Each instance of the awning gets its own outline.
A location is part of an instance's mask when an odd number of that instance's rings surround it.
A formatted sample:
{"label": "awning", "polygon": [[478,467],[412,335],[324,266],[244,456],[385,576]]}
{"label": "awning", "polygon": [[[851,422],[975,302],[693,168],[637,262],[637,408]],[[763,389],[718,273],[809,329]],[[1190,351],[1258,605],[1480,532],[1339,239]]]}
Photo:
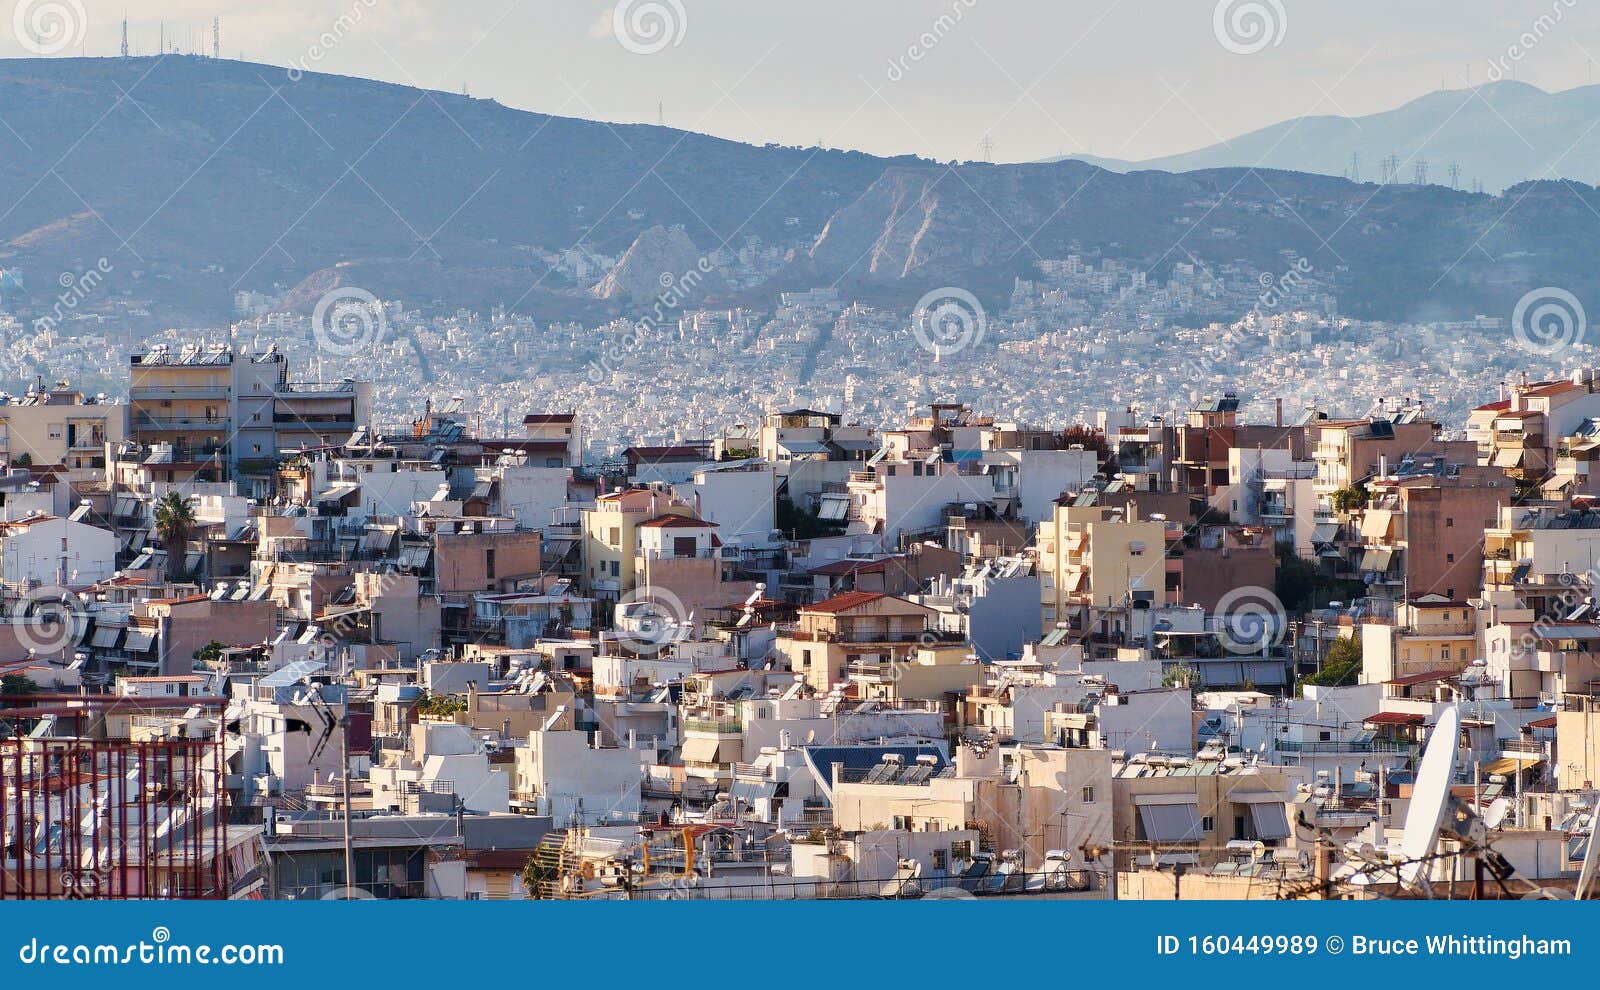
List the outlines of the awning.
{"label": "awning", "polygon": [[686,763],[717,764],[732,762],[731,758],[727,759],[721,758],[722,744],[718,739],[692,737],[685,740],[683,744],[681,754],[683,759]]}
{"label": "awning", "polygon": [[1530,757],[1505,757],[1496,759],[1483,765],[1482,772],[1491,775],[1504,775],[1531,768],[1542,762],[1541,758],[1529,756]]}
{"label": "awning", "polygon": [[137,653],[149,651],[155,638],[155,631],[130,628],[125,639],[124,647],[127,651]]}
{"label": "awning", "polygon": [[1392,562],[1394,552],[1389,550],[1369,549],[1363,553],[1360,569],[1364,572],[1383,573],[1388,571]]}
{"label": "awning", "polygon": [[1393,510],[1372,509],[1366,511],[1361,521],[1360,532],[1363,538],[1378,540],[1387,538],[1392,524]]}
{"label": "awning", "polygon": [[90,639],[90,645],[95,648],[106,649],[114,648],[120,635],[123,631],[121,627],[113,626],[97,626]]}
{"label": "awning", "polygon": [[1147,841],[1164,842],[1197,841],[1202,837],[1201,821],[1198,813],[1197,800],[1194,795],[1183,795],[1187,803],[1158,804],[1154,803],[1141,803],[1141,796],[1136,796],[1135,801]]}
{"label": "awning", "polygon": [[1256,803],[1249,806],[1256,839],[1275,840],[1290,838],[1291,832],[1287,818],[1285,803],[1279,800],[1274,803]]}
{"label": "awning", "polygon": [[1331,543],[1337,539],[1340,526],[1336,523],[1321,523],[1314,527],[1312,538],[1315,543]]}
{"label": "awning", "polygon": [[820,501],[819,515],[822,520],[840,520],[846,517],[849,506],[849,497],[842,495],[824,495]]}
{"label": "awning", "polygon": [[329,489],[318,496],[316,501],[323,503],[339,502],[360,489],[359,483],[351,482],[339,482],[332,485]]}
{"label": "awning", "polygon": [[1519,448],[1504,448],[1496,450],[1491,461],[1493,466],[1503,468],[1517,467],[1521,465],[1526,456],[1526,450]]}

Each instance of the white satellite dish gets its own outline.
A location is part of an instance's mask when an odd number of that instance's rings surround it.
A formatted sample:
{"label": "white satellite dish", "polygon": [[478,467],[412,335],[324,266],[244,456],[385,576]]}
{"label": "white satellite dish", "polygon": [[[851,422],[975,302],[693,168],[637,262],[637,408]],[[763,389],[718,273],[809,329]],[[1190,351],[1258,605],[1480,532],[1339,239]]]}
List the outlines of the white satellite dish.
{"label": "white satellite dish", "polygon": [[1600,866],[1600,858],[1596,852],[1597,843],[1596,822],[1600,819],[1600,815],[1590,815],[1589,834],[1585,855],[1578,879],[1574,889],[1574,898],[1579,900],[1586,899],[1590,887],[1593,881],[1597,866]]}
{"label": "white satellite dish", "polygon": [[1434,852],[1448,803],[1458,755],[1459,714],[1453,706],[1443,712],[1428,740],[1413,790],[1401,841],[1401,880],[1408,885],[1415,885],[1425,866],[1425,860]]}
{"label": "white satellite dish", "polygon": [[1494,800],[1485,812],[1484,819],[1485,827],[1490,830],[1498,828],[1504,821],[1510,809],[1510,801],[1502,796]]}

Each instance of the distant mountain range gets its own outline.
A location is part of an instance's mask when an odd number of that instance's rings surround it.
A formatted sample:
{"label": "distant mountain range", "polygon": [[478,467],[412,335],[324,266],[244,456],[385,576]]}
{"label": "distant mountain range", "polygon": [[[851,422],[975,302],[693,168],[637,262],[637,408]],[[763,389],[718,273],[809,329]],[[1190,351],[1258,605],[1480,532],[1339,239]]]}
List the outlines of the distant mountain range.
{"label": "distant mountain range", "polygon": [[[1249,166],[1350,177],[1354,155],[1355,175],[1367,182],[1383,181],[1385,159],[1394,158],[1400,182],[1415,182],[1418,164],[1425,162],[1427,182],[1470,189],[1480,181],[1485,192],[1495,193],[1527,180],[1575,178],[1593,182],[1600,176],[1600,126],[1600,84],[1551,93],[1522,82],[1502,81],[1465,89],[1433,92],[1389,111],[1358,117],[1312,115],[1288,120],[1191,152],[1134,162],[1083,154],[1066,156],[1121,173],[1149,169],[1173,172]],[[1452,181],[1450,165],[1459,165],[1458,177]]]}
{"label": "distant mountain range", "polygon": [[[694,298],[769,306],[777,289],[836,284],[858,299],[907,305],[932,288],[953,284],[998,301],[1043,258],[1112,258],[1162,279],[1181,261],[1221,266],[1241,258],[1274,273],[1296,258],[1340,278],[1344,312],[1389,319],[1505,314],[1529,288],[1556,284],[1593,303],[1600,301],[1600,191],[1575,182],[1526,183],[1493,197],[1431,186],[1362,184],[1304,172],[1230,168],[1122,174],[1082,162],[948,167],[921,159],[735,142],[658,126],[610,124],[514,110],[489,100],[313,73],[291,82],[280,67],[170,55],[167,58],[0,60],[0,266],[20,268],[41,312],[55,296],[57,276],[110,260],[106,292],[146,302],[164,325],[227,319],[235,290],[290,286],[286,306],[308,310],[327,289],[347,283],[415,304],[486,309],[498,303],[548,319],[600,320],[650,309],[653,276],[681,275],[695,252],[736,251],[751,237],[789,251],[787,261],[759,285],[706,273]],[[618,259],[615,269],[572,281],[549,268],[548,258],[575,250]],[[1500,108],[1533,88],[1501,85],[1481,94]]]}

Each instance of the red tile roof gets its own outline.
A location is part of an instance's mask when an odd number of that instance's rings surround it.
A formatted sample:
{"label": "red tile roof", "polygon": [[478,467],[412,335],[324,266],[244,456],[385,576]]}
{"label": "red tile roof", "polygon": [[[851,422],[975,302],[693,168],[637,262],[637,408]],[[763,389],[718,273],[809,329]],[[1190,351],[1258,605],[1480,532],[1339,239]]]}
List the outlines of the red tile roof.
{"label": "red tile roof", "polygon": [[1380,712],[1363,719],[1364,723],[1376,725],[1421,725],[1425,723],[1425,716],[1419,713],[1391,712]]}
{"label": "red tile roof", "polygon": [[814,613],[839,613],[889,597],[881,593],[853,591],[841,594],[817,603],[803,607],[802,611]]}
{"label": "red tile roof", "polygon": [[705,520],[686,516],[670,514],[664,514],[638,524],[638,528],[717,528],[718,524]]}

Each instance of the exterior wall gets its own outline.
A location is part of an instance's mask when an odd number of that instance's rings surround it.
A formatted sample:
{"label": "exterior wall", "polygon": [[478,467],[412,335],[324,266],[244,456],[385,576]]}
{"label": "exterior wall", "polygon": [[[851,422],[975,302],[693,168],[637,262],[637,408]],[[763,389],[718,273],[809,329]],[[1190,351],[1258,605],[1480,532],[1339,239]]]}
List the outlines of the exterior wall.
{"label": "exterior wall", "polygon": [[[443,594],[511,590],[519,580],[537,577],[540,572],[542,538],[540,532],[436,534],[434,552],[437,590]],[[491,552],[493,556],[492,574],[489,565]]]}
{"label": "exterior wall", "polygon": [[1406,562],[1409,595],[1437,594],[1458,600],[1477,596],[1483,576],[1483,531],[1494,526],[1500,507],[1510,504],[1513,489],[1508,483],[1495,486],[1405,486],[1401,490],[1405,514]]}
{"label": "exterior wall", "polygon": [[757,470],[704,471],[695,474],[693,484],[679,488],[680,493],[692,501],[700,517],[719,525],[724,539],[731,543],[743,542],[741,536],[763,541],[775,527],[776,493],[776,474],[769,468]]}
{"label": "exterior wall", "polygon": [[8,535],[0,537],[0,582],[19,587],[33,581],[42,585],[64,584],[82,586],[109,579],[115,571],[117,536],[110,531],[57,517],[15,526]]}
{"label": "exterior wall", "polygon": [[158,645],[162,652],[161,673],[166,674],[185,674],[191,671],[198,651],[213,640],[232,646],[261,643],[271,638],[277,629],[275,604],[270,601],[214,601],[206,599],[165,604],[155,603],[146,606],[149,615],[166,621]]}
{"label": "exterior wall", "polygon": [[554,512],[567,504],[567,485],[571,472],[565,467],[557,468],[526,466],[508,466],[491,472],[479,471],[478,476],[482,478],[489,474],[500,474],[499,506],[495,510],[497,514],[514,518],[520,529],[541,529],[550,525]]}

